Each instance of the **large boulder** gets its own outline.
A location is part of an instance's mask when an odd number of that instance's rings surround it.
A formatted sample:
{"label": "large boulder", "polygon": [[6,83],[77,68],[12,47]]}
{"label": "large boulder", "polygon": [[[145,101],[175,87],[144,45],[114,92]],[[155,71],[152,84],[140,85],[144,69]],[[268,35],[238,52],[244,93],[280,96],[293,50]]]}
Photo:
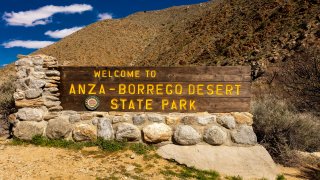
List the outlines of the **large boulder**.
{"label": "large boulder", "polygon": [[114,132],[111,122],[112,121],[108,118],[99,118],[97,121],[97,136],[103,138],[105,140],[110,140],[114,139]]}
{"label": "large boulder", "polygon": [[231,135],[232,139],[235,143],[244,144],[253,145],[257,143],[257,139],[256,135],[253,130],[252,126],[242,125],[240,125],[237,129],[231,132]]}
{"label": "large boulder", "polygon": [[174,139],[178,144],[183,145],[193,145],[199,143],[201,139],[201,135],[192,127],[187,125],[179,125],[176,129],[174,133]]}
{"label": "large boulder", "polygon": [[43,117],[45,112],[41,109],[35,108],[22,108],[18,110],[17,114],[17,118],[22,121],[42,121]]}
{"label": "large boulder", "polygon": [[245,179],[275,179],[279,173],[275,164],[271,157],[263,146],[258,145],[254,146],[247,147],[227,146],[218,146],[202,145],[198,144],[193,146],[181,146],[172,144],[168,144],[159,148],[156,153],[165,159],[174,160],[180,164],[184,164],[189,167],[194,167],[201,170],[213,170],[225,175],[232,176],[240,176]]}
{"label": "large boulder", "polygon": [[132,119],[133,120],[133,124],[136,125],[140,125],[144,124],[147,120],[148,118],[146,114],[141,114],[139,115],[134,115]]}
{"label": "large boulder", "polygon": [[139,128],[132,124],[126,123],[120,123],[116,129],[116,140],[123,141],[136,141],[140,140],[141,136],[141,130],[140,132]]}
{"label": "large boulder", "polygon": [[67,137],[71,131],[72,129],[72,127],[69,121],[69,116],[60,116],[55,119],[49,120],[46,131],[46,136],[51,139],[62,139]]}
{"label": "large boulder", "polygon": [[236,127],[236,123],[235,118],[231,115],[221,115],[217,117],[217,121],[218,123],[226,128],[230,129],[234,129]]}
{"label": "large boulder", "polygon": [[163,123],[153,123],[143,128],[144,140],[148,142],[156,143],[164,141],[168,141],[170,140],[172,135],[172,131],[171,127]]}
{"label": "large boulder", "polygon": [[231,113],[234,117],[237,123],[240,124],[246,124],[250,126],[253,124],[253,115],[247,112],[235,112]]}
{"label": "large boulder", "polygon": [[214,125],[205,130],[204,135],[204,141],[208,143],[208,144],[215,145],[219,145],[224,144],[227,138],[227,133],[218,126]]}
{"label": "large boulder", "polygon": [[152,122],[164,123],[165,121],[165,116],[162,115],[157,113],[149,113],[148,115],[147,113],[148,120]]}
{"label": "large boulder", "polygon": [[76,141],[92,141],[96,140],[97,136],[97,131],[96,126],[91,125],[87,124],[77,124],[73,130],[73,139]]}
{"label": "large boulder", "polygon": [[197,114],[195,115],[190,115],[186,116],[181,119],[181,122],[186,125],[200,125],[204,126],[212,123],[216,121],[216,117],[215,115],[207,114]]}
{"label": "large boulder", "polygon": [[13,131],[14,132],[14,136],[20,139],[25,140],[32,140],[32,136],[33,137],[37,135],[44,135],[45,127],[46,129],[47,122],[43,121],[39,122],[31,121],[20,121],[20,122],[16,124],[16,126]]}

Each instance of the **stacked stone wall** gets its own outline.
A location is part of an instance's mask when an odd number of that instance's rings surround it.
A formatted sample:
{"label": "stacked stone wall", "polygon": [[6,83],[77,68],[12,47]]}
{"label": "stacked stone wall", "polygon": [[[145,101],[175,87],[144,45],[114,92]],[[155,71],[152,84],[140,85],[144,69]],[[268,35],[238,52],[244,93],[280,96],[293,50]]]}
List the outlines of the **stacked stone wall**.
{"label": "stacked stone wall", "polygon": [[98,138],[102,138],[106,140],[133,141],[139,141],[147,143],[173,143],[183,145],[192,145],[200,143],[207,143],[213,145],[227,145],[231,146],[246,145],[254,145],[257,140],[252,128],[252,115],[248,112],[214,113],[201,112],[197,113],[166,113],[142,112],[138,113],[126,112],[104,112],[88,111],[84,112],[70,111],[63,110],[59,97],[60,72],[58,70],[58,64],[55,58],[43,55],[21,57],[16,63],[17,76],[16,89],[14,95],[16,106],[18,109],[17,113],[11,115],[10,121],[14,124],[13,134],[18,138],[26,140],[30,140],[36,135],[40,135],[45,136],[51,139],[64,139],[76,141],[93,141]]}

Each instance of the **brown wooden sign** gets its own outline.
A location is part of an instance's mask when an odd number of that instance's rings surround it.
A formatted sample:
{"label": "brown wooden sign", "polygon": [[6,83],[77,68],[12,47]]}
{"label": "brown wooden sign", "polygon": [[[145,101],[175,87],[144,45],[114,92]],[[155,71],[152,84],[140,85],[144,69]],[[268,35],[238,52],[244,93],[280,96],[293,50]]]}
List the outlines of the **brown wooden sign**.
{"label": "brown wooden sign", "polygon": [[202,66],[204,67],[60,67],[61,77],[61,83],[59,86],[61,96],[60,99],[64,110],[87,111],[85,110],[108,111],[145,112],[202,112],[206,111],[211,112],[238,112],[249,111],[251,92],[250,66],[220,67]]}

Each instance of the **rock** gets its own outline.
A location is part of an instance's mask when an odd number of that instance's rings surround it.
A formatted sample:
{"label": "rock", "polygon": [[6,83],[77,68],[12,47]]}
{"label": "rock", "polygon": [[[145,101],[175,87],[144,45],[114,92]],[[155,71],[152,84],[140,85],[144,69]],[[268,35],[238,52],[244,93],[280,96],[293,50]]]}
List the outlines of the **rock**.
{"label": "rock", "polygon": [[16,74],[17,76],[17,78],[22,79],[22,78],[26,78],[28,76],[25,68],[18,70]]}
{"label": "rock", "polygon": [[43,80],[35,79],[31,78],[29,84],[29,86],[30,88],[39,89],[45,86],[46,82]]}
{"label": "rock", "polygon": [[51,107],[60,106],[61,102],[59,101],[52,101],[48,100],[50,101],[44,101],[44,105],[49,108]]}
{"label": "rock", "polygon": [[164,124],[165,120],[165,116],[161,115],[162,114],[153,113],[149,113],[148,115],[147,113],[148,120],[152,122],[163,122]]}
{"label": "rock", "polygon": [[21,100],[25,98],[25,93],[22,91],[18,91],[20,92],[15,92],[13,95],[14,99],[17,100]]}
{"label": "rock", "polygon": [[46,100],[53,101],[57,101],[61,100],[57,97],[49,95],[45,96],[44,96]]}
{"label": "rock", "polygon": [[16,100],[15,103],[16,107],[20,108],[29,107],[39,107],[44,105],[44,100],[43,102],[42,98],[39,98],[35,99],[30,99]]}
{"label": "rock", "polygon": [[134,154],[133,153],[130,157],[131,159],[135,159],[136,155]]}
{"label": "rock", "polygon": [[29,81],[29,78],[25,78],[21,79],[17,79],[15,85],[17,90],[24,91],[28,89],[28,86],[26,82]]}
{"label": "rock", "polygon": [[47,109],[52,112],[57,111],[62,111],[63,109],[63,107],[61,106],[53,106],[55,107],[51,107]]}
{"label": "rock", "polygon": [[95,126],[87,124],[78,124],[73,130],[73,139],[76,141],[92,141],[96,140],[97,136],[97,131]]}
{"label": "rock", "polygon": [[114,116],[112,119],[112,123],[127,122],[132,122],[132,116],[131,116],[127,114],[126,114],[122,116]]}
{"label": "rock", "polygon": [[231,132],[231,136],[232,140],[236,143],[243,144],[253,145],[257,143],[257,139],[256,135],[253,130],[252,126],[242,125],[240,125],[237,129]]}
{"label": "rock", "polygon": [[15,63],[16,66],[33,66],[33,62],[28,58],[24,58],[20,59],[17,61]]}
{"label": "rock", "polygon": [[42,135],[44,134],[45,128],[47,124],[47,122],[43,121],[39,122],[31,121],[20,121],[16,126],[13,131],[14,136],[20,139],[25,140],[32,140],[32,136],[33,137],[37,135]]}
{"label": "rock", "polygon": [[193,145],[199,143],[201,139],[201,135],[192,127],[188,125],[179,125],[176,129],[174,133],[174,139],[178,144],[185,145]]}
{"label": "rock", "polygon": [[144,140],[148,142],[156,143],[164,141],[168,141],[170,140],[172,135],[172,131],[171,127],[163,123],[153,123],[153,124],[146,126],[143,128]]}
{"label": "rock", "polygon": [[145,123],[148,117],[147,118],[146,114],[141,114],[139,115],[134,115],[132,119],[133,120],[133,124],[136,125],[141,125]]}
{"label": "rock", "polygon": [[35,71],[31,73],[33,77],[38,78],[36,79],[41,79],[45,78],[45,73],[43,72]]}
{"label": "rock", "polygon": [[49,88],[44,88],[44,90],[52,93],[58,92],[60,90],[56,87],[51,87]]}
{"label": "rock", "polygon": [[202,116],[198,116],[197,122],[201,125],[206,125],[216,121],[216,116],[214,115],[200,115]]}
{"label": "rock", "polygon": [[166,124],[171,125],[175,125],[179,124],[181,120],[181,116],[177,115],[168,115],[170,116],[166,116]]}
{"label": "rock", "polygon": [[42,109],[32,108],[22,108],[18,110],[17,114],[16,114],[18,119],[24,121],[42,121],[44,115],[44,111]]}
{"label": "rock", "polygon": [[116,130],[116,140],[123,141],[125,140],[130,141],[135,141],[140,140],[141,137],[141,133],[139,129],[135,125],[127,123],[120,123]]}
{"label": "rock", "polygon": [[234,129],[236,126],[236,122],[234,117],[230,115],[220,115],[222,116],[218,116],[217,121],[219,124],[226,128],[230,129]]}
{"label": "rock", "polygon": [[69,122],[72,123],[80,122],[81,121],[81,117],[80,114],[76,113],[77,114],[73,114],[69,116]]}
{"label": "rock", "polygon": [[81,120],[83,121],[88,120],[92,120],[94,116],[92,113],[86,113],[79,115],[81,116]]}
{"label": "rock", "polygon": [[128,172],[133,171],[136,167],[132,165],[128,165],[130,166],[127,166],[125,170],[127,171],[125,172]]}
{"label": "rock", "polygon": [[45,114],[43,119],[47,121],[53,119],[57,118],[59,115],[58,113],[54,112],[49,112]]}
{"label": "rock", "polygon": [[226,141],[227,137],[227,133],[220,128],[219,126],[213,125],[205,130],[204,135],[204,141],[208,143],[208,144],[215,145],[220,145],[224,143]]}
{"label": "rock", "polygon": [[237,123],[240,124],[246,124],[250,126],[253,124],[253,118],[252,114],[251,114],[247,112],[235,112],[231,113],[234,117]]}
{"label": "rock", "polygon": [[110,140],[114,139],[114,132],[111,122],[112,121],[108,118],[99,118],[97,121],[97,136],[103,138],[105,140]]}
{"label": "rock", "polygon": [[66,138],[69,134],[71,132],[72,128],[71,124],[69,122],[69,117],[67,116],[59,116],[59,117],[55,119],[49,120],[46,131],[46,136],[51,139],[62,139]]}
{"label": "rock", "polygon": [[174,160],[180,164],[184,164],[189,167],[194,167],[201,170],[213,170],[225,175],[232,176],[240,176],[244,179],[257,179],[266,178],[271,180],[276,178],[279,173],[275,164],[271,157],[263,146],[258,145],[249,147],[223,146],[198,145],[190,146],[182,146],[170,144],[161,147],[157,150],[157,154],[166,159]]}
{"label": "rock", "polygon": [[27,99],[32,99],[40,97],[43,91],[41,90],[43,89],[29,89],[25,91],[25,95]]}
{"label": "rock", "polygon": [[193,115],[189,116],[186,116],[182,118],[181,122],[186,125],[204,125],[202,126],[215,122],[216,118],[216,116],[214,115]]}
{"label": "rock", "polygon": [[46,71],[45,74],[48,76],[58,76],[59,77],[60,76],[60,72],[56,70],[48,70],[50,71]]}

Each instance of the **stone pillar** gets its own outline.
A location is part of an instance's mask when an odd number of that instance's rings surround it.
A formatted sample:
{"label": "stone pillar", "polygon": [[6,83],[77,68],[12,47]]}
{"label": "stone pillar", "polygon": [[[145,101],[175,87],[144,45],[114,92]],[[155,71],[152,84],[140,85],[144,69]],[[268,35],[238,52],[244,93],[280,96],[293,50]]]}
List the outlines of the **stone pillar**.
{"label": "stone pillar", "polygon": [[36,55],[32,56],[24,56],[15,62],[17,75],[16,87],[16,91],[14,94],[15,104],[18,111],[16,114],[16,118],[14,131],[14,135],[19,138],[29,140],[35,135],[44,135],[44,131],[47,123],[45,120],[50,119],[57,115],[62,109],[60,105],[58,89],[58,85],[60,82],[60,73],[57,69],[58,67],[58,63],[56,59],[52,57],[43,55]]}

